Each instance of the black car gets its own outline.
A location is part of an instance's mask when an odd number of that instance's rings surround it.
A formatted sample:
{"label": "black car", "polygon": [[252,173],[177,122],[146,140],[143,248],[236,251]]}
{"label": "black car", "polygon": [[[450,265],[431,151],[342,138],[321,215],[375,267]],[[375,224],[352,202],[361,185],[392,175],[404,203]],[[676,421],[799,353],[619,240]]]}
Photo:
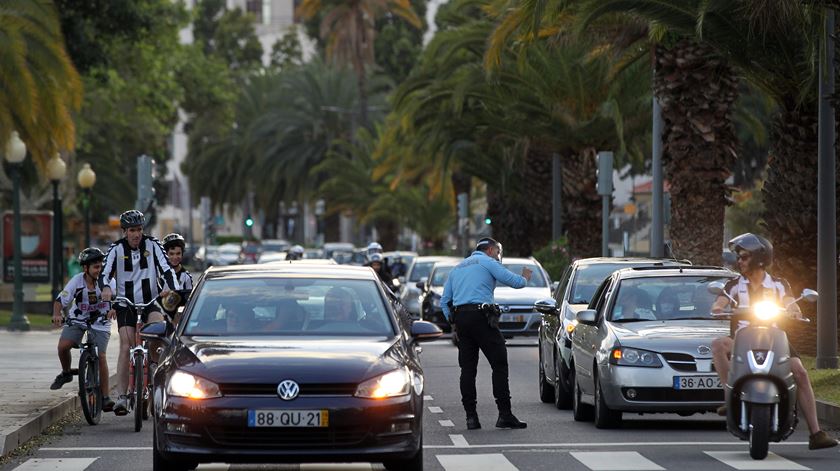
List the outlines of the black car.
{"label": "black car", "polygon": [[434,323],[445,332],[451,332],[451,326],[448,320],[444,316],[440,302],[446,281],[450,272],[456,267],[459,261],[451,262],[437,262],[434,265],[428,279],[422,285],[418,282],[417,287],[423,286],[420,296],[421,314],[421,319],[427,321]]}
{"label": "black car", "polygon": [[572,387],[570,380],[572,368],[572,336],[577,323],[575,319],[577,312],[586,309],[598,286],[616,270],[633,267],[690,265],[689,261],[681,260],[650,258],[615,258],[597,257],[577,260],[565,270],[553,295],[553,299],[544,300],[536,309],[543,314],[539,329],[539,392],[541,400],[548,403],[553,402],[558,409],[566,409],[571,407]]}
{"label": "black car", "polygon": [[377,277],[369,268],[310,264],[269,264],[209,269],[198,282],[173,335],[166,339],[162,322],[144,327],[143,338],[163,338],[168,344],[153,379],[153,470],[191,469],[201,462],[254,463],[302,462],[384,462],[387,469],[422,469],[423,374],[415,343],[440,337],[439,328],[396,312]]}

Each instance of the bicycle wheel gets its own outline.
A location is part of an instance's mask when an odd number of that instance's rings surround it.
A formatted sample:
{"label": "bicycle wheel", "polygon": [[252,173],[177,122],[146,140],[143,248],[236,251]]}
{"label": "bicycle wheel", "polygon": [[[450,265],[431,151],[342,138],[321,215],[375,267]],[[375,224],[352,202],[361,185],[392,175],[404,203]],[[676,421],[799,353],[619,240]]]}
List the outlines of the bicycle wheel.
{"label": "bicycle wheel", "polygon": [[134,354],[134,417],[135,415],[134,426],[135,432],[139,432],[142,428],[143,410],[145,407],[143,397],[145,392],[143,375],[144,369],[144,353],[139,351]]}
{"label": "bicycle wheel", "polygon": [[83,413],[87,422],[91,425],[96,425],[101,421],[102,405],[103,400],[100,385],[98,368],[100,359],[87,350],[83,350],[80,356],[78,372],[79,386],[79,395]]}

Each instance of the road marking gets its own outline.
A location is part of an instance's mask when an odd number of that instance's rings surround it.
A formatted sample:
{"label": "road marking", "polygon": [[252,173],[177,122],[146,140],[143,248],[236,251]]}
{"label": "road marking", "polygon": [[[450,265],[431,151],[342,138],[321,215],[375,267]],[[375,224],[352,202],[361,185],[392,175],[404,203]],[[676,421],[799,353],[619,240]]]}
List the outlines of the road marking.
{"label": "road marking", "polygon": [[443,413],[443,412],[442,408],[434,406],[432,406],[428,408],[431,413]]}
{"label": "road marking", "polygon": [[319,463],[315,464],[300,464],[300,471],[329,471],[338,470],[353,471],[372,470],[373,468],[371,464],[367,463]]}
{"label": "road marking", "polygon": [[148,451],[152,450],[152,447],[43,447],[38,450],[45,451]]}
{"label": "road marking", "polygon": [[446,471],[519,471],[503,454],[473,454],[471,455],[436,455],[436,457]]}
{"label": "road marking", "polygon": [[755,470],[790,471],[809,470],[811,469],[786,459],[774,453],[770,452],[764,460],[757,461],[752,459],[747,451],[705,451],[704,453],[733,468],[739,470]]}
{"label": "road marking", "polygon": [[92,458],[64,458],[52,459],[36,458],[30,459],[14,469],[14,471],[83,471],[96,461],[98,457]]}
{"label": "road marking", "polygon": [[637,452],[570,452],[570,455],[593,471],[661,471],[665,469],[649,460]]}
{"label": "road marking", "polygon": [[449,436],[455,448],[466,448],[470,446],[466,440],[463,435],[457,434],[450,434]]}
{"label": "road marking", "polygon": [[[743,443],[730,441],[725,442],[612,442],[590,443],[576,443],[572,442],[568,443],[513,443],[468,445],[467,448],[596,448],[619,447],[648,447],[671,446],[688,446],[692,447],[703,446],[728,446],[743,447]],[[782,442],[773,444],[774,447],[783,446],[797,446],[808,445],[808,442]],[[424,445],[424,449],[436,449],[461,448],[461,446],[445,445]]]}
{"label": "road marking", "polygon": [[222,463],[208,463],[204,464],[200,464],[196,469],[198,471],[226,471],[230,470],[231,465]]}
{"label": "road marking", "polygon": [[432,401],[434,400],[432,396],[430,395],[424,395],[424,401]]}
{"label": "road marking", "polygon": [[453,421],[449,420],[440,420],[439,423],[441,426],[446,427],[454,427],[454,425]]}

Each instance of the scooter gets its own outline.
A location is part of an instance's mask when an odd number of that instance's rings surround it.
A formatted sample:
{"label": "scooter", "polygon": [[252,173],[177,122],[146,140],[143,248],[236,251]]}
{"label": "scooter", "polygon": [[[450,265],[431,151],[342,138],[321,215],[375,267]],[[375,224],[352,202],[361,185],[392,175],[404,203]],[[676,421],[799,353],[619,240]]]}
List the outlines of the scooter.
{"label": "scooter", "polygon": [[[791,369],[789,341],[785,332],[775,324],[789,316],[787,308],[803,299],[812,303],[818,301],[818,292],[805,288],[801,296],[785,307],[766,301],[759,301],[751,307],[737,307],[737,302],[725,292],[723,283],[715,282],[709,285],[709,291],[719,296],[726,296],[735,307],[732,312],[712,314],[716,317],[730,319],[733,330],[739,321],[748,321],[749,325],[737,330],[734,337],[731,368],[724,388],[727,411],[727,430],[740,439],[749,441],[749,454],[755,460],[763,460],[768,454],[769,442],[779,442],[788,438],[794,431],[798,421],[796,411],[797,389]],[[799,320],[803,322],[810,322],[806,319]]]}

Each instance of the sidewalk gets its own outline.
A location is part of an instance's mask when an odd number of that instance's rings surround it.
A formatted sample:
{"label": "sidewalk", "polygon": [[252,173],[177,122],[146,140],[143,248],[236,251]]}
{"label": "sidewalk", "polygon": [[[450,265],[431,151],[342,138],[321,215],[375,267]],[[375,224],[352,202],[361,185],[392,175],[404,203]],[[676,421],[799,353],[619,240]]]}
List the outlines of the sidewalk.
{"label": "sidewalk", "polygon": [[[0,329],[0,456],[5,455],[41,432],[72,410],[80,410],[77,377],[58,391],[50,391],[49,386],[60,370],[56,349],[60,334],[60,329],[50,331],[10,332]],[[119,345],[119,337],[114,326],[108,348],[107,357],[112,377],[116,370],[116,355]],[[78,349],[72,352],[72,364],[75,369],[78,361]]]}

